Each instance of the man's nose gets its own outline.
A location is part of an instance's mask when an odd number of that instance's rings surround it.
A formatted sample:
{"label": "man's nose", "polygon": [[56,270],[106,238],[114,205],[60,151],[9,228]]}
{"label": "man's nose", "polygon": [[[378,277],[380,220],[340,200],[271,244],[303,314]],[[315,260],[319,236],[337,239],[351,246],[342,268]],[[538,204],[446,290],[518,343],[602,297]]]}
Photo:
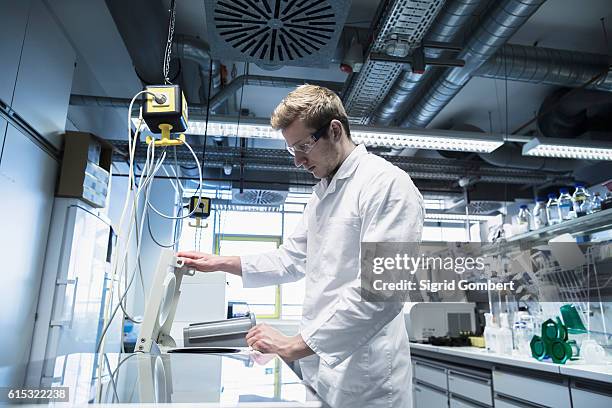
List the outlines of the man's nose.
{"label": "man's nose", "polygon": [[304,165],[307,161],[307,160],[306,156],[302,153],[301,152],[297,152],[295,153],[294,162],[295,166],[299,168],[300,167]]}

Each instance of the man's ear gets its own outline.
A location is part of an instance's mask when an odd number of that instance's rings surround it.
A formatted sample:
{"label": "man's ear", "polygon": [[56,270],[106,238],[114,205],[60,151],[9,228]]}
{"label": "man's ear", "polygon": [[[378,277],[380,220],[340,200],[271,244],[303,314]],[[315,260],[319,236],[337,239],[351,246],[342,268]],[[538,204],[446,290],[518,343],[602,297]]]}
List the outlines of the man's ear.
{"label": "man's ear", "polygon": [[332,128],[333,136],[335,141],[339,141],[341,139],[342,135],[342,125],[338,122],[340,121],[335,121],[333,122],[332,123]]}

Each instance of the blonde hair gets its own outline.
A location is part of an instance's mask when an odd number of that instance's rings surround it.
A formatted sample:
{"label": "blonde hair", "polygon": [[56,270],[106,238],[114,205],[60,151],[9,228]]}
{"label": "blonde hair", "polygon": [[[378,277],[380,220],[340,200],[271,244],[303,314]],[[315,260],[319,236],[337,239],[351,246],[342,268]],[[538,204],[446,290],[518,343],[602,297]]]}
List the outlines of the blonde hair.
{"label": "blonde hair", "polygon": [[332,120],[335,119],[341,122],[349,140],[350,134],[348,117],[340,99],[334,92],[324,87],[306,84],[298,87],[287,95],[276,108],[271,117],[271,125],[275,130],[288,128],[296,119],[302,120],[307,127],[317,130],[324,126]]}

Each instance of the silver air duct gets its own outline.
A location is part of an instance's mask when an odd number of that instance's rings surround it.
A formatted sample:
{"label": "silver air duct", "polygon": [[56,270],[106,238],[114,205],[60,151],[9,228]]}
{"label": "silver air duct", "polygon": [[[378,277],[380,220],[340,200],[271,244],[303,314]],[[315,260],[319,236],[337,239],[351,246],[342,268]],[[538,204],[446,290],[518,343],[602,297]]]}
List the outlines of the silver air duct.
{"label": "silver air duct", "polygon": [[[198,39],[182,36],[176,38],[175,42],[177,49],[176,55],[180,58],[190,60],[196,62],[199,67],[201,84],[199,92],[199,98],[201,103],[206,103],[210,97],[218,92],[221,87],[220,68],[220,62],[217,60],[213,60],[211,65],[210,48],[208,44]],[[211,89],[211,95],[208,95],[208,80],[212,80]]]}
{"label": "silver air duct", "polygon": [[570,87],[576,87],[581,86],[598,77],[586,88],[604,91],[612,92],[612,75],[610,71],[611,58],[606,55],[518,45],[508,45],[504,46],[478,70],[473,74],[476,76],[514,81]]}
{"label": "silver air duct", "polygon": [[433,119],[462,88],[469,80],[474,73],[531,17],[546,0],[504,0],[495,3],[494,7],[487,12],[481,25],[471,37],[463,50],[456,57],[465,61],[465,66],[448,69],[442,77],[438,79],[418,101],[401,122],[401,127],[426,127]]}

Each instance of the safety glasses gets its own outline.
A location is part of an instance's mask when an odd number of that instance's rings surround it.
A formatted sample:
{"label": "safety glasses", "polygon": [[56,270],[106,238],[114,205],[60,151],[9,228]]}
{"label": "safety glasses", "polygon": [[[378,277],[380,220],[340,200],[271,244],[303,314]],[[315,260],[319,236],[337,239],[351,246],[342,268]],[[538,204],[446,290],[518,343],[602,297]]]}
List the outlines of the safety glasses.
{"label": "safety glasses", "polygon": [[289,153],[293,156],[295,156],[295,152],[300,152],[306,154],[310,153],[319,139],[326,133],[331,123],[331,119],[327,124],[322,127],[309,136],[309,141],[302,141],[290,146],[286,143],[286,147]]}

